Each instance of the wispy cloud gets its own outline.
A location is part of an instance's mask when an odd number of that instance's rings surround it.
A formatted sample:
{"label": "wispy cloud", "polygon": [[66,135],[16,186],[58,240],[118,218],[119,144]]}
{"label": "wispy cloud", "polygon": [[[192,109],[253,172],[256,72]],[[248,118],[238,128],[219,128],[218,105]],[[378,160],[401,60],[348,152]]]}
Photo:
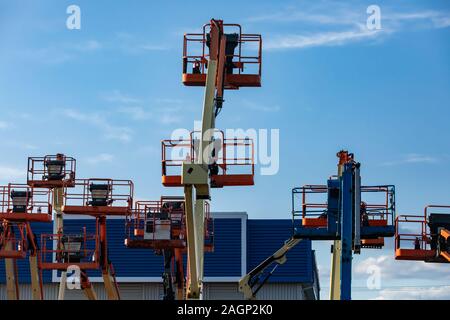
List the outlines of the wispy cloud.
{"label": "wispy cloud", "polygon": [[104,47],[99,41],[95,40],[89,40],[76,43],[49,44],[47,47],[33,48],[28,48],[17,53],[22,58],[29,60],[35,61],[41,63],[52,65],[57,65],[65,63],[73,60],[83,54],[92,53],[99,50]]}
{"label": "wispy cloud", "polygon": [[86,161],[88,164],[95,165],[103,163],[110,163],[114,160],[114,156],[111,154],[106,153],[102,153],[88,158],[87,157]]}
{"label": "wispy cloud", "polygon": [[69,48],[82,52],[90,52],[100,50],[103,46],[99,41],[95,40],[88,40],[88,41],[77,43],[69,46]]}
{"label": "wispy cloud", "polygon": [[162,124],[166,125],[179,123],[182,122],[182,117],[177,114],[173,113],[174,114],[164,113],[159,116],[158,117],[158,121]]}
{"label": "wispy cloud", "polygon": [[380,164],[382,166],[393,166],[407,164],[414,164],[431,163],[435,163],[439,162],[439,158],[428,155],[412,153],[404,156],[399,159],[390,161],[387,161]]}
{"label": "wispy cloud", "polygon": [[379,300],[446,300],[450,299],[450,285],[445,286],[422,287],[403,287],[386,289],[380,291],[378,296],[374,299]]}
{"label": "wispy cloud", "polygon": [[10,128],[11,125],[9,125],[11,124],[5,121],[0,121],[0,129],[6,129]]}
{"label": "wispy cloud", "polygon": [[368,270],[374,266],[378,267],[381,273],[381,280],[386,279],[405,279],[424,280],[435,279],[450,280],[450,274],[448,271],[448,267],[444,264],[437,264],[427,263],[420,261],[407,261],[407,262],[395,260],[391,255],[383,255],[378,257],[370,257],[362,261],[355,266],[355,275],[368,275]]}
{"label": "wispy cloud", "polygon": [[10,166],[0,165],[0,180],[3,184],[11,182],[15,182],[26,178],[26,168],[22,168],[14,167]]}
{"label": "wispy cloud", "polygon": [[[127,105],[116,108],[117,112],[124,114],[136,121],[149,120],[164,125],[174,124],[182,122],[183,118],[180,112],[183,106],[183,102],[181,99],[169,98],[159,98],[149,101],[141,99],[130,97],[119,92],[115,92],[114,94],[106,97],[108,101],[120,102]],[[148,106],[144,108],[142,105]]]}
{"label": "wispy cloud", "polygon": [[125,106],[127,107],[122,107],[118,108],[118,112],[121,113],[125,114],[129,116],[134,120],[138,120],[137,121],[150,119],[152,117],[152,113],[140,106]]}
{"label": "wispy cloud", "polygon": [[123,93],[119,90],[115,90],[106,93],[102,93],[101,96],[105,101],[124,104],[129,104],[140,103],[143,101],[140,99]]}
{"label": "wispy cloud", "polygon": [[123,142],[127,142],[131,141],[132,137],[132,131],[129,127],[111,125],[106,119],[104,114],[94,113],[91,114],[85,113],[71,109],[65,109],[62,113],[66,117],[86,123],[98,128],[103,132],[104,138],[113,140],[117,140]]}
{"label": "wispy cloud", "polygon": [[143,40],[136,35],[130,33],[124,32],[120,32],[116,34],[116,36],[118,41],[123,52],[130,54],[136,54],[143,53],[151,51],[165,51],[170,49],[170,47],[161,43],[149,42],[147,40]]}
{"label": "wispy cloud", "polygon": [[269,112],[269,113],[273,112],[277,112],[281,110],[280,106],[278,105],[267,105],[251,101],[247,100],[243,100],[242,102],[242,106],[245,108],[255,111],[262,112]]}
{"label": "wispy cloud", "polygon": [[382,28],[378,30],[369,30],[366,26],[366,21],[369,16],[366,12],[366,6],[360,5],[352,5],[328,1],[308,4],[304,3],[300,6],[290,6],[281,11],[250,17],[249,21],[257,23],[271,23],[287,25],[291,24],[293,30],[301,28],[302,32],[294,32],[274,34],[267,34],[264,48],[267,50],[298,49],[321,46],[340,46],[346,44],[364,41],[378,41],[394,33],[413,28],[444,28],[450,26],[450,12],[442,12],[433,10],[415,11],[409,11],[405,9],[401,11],[395,10],[387,6],[381,6],[381,20]]}
{"label": "wispy cloud", "polygon": [[352,30],[337,32],[328,32],[303,35],[294,34],[278,36],[268,40],[265,45],[265,49],[271,50],[274,49],[289,49],[323,46],[334,46],[347,44],[351,42],[356,42],[368,39],[373,39],[386,32],[381,30],[369,30],[363,27],[360,28]]}

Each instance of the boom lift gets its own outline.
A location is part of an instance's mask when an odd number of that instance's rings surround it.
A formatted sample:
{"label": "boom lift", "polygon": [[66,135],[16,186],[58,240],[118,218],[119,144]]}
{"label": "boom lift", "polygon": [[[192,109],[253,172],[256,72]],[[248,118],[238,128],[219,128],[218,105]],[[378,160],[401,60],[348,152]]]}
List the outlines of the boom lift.
{"label": "boom lift", "polygon": [[[180,300],[184,299],[185,289],[185,285],[183,259],[183,255],[186,251],[186,219],[184,207],[185,203],[183,197],[164,196],[158,201],[137,201],[135,207],[132,212],[127,218],[126,223],[127,237],[125,240],[125,245],[130,248],[146,248],[154,250],[157,254],[162,255],[164,259],[164,272],[163,274],[164,300]],[[209,215],[209,204],[205,201],[205,220],[204,224],[205,236],[205,251],[213,251],[213,222]]]}
{"label": "boom lift", "polygon": [[395,260],[410,260],[423,261],[431,263],[450,263],[450,206],[440,205],[427,205],[424,210],[424,215],[420,216],[414,215],[399,215],[396,220],[395,251]]}
{"label": "boom lift", "polygon": [[72,188],[64,187],[64,202],[61,208],[62,214],[67,214],[91,216],[95,218],[95,229],[89,232],[86,227],[80,232],[69,232],[65,229],[53,234],[45,234],[41,236],[42,246],[42,269],[66,271],[70,268],[77,267],[80,271],[81,281],[81,287],[84,291],[88,299],[93,300],[97,298],[87,274],[87,270],[100,270],[102,275],[108,299],[113,300],[120,299],[119,289],[115,277],[115,272],[108,255],[107,234],[107,225],[106,220],[107,216],[126,216],[131,213],[133,202],[133,183],[129,180],[118,180],[94,178],[90,179],[76,179]]}
{"label": "boom lift", "polygon": [[24,259],[29,255],[30,272],[31,276],[32,296],[34,300],[43,300],[42,281],[39,265],[39,248],[31,226],[31,222],[51,222],[52,207],[50,202],[51,194],[50,190],[44,189],[39,189],[23,184],[10,184],[0,187],[0,220],[2,221],[0,231],[0,257],[5,259],[6,282],[7,288],[7,296],[8,300],[19,300],[19,288],[16,259]]}
{"label": "boom lift", "polygon": [[[285,262],[287,252],[303,239],[318,240],[333,240],[341,241],[340,256],[333,258],[340,262],[339,284],[340,300],[351,300],[351,266],[353,253],[359,254],[362,248],[381,248],[384,244],[383,238],[394,236],[395,202],[395,189],[393,185],[371,186],[360,186],[360,164],[354,161],[353,155],[345,151],[340,151],[337,156],[340,158],[338,176],[331,176],[326,185],[306,185],[292,190],[293,235],[282,248],[241,279],[240,284],[240,289],[247,299],[255,298],[256,293],[267,280],[262,275],[267,268],[274,263],[281,264]],[[326,201],[316,199],[326,196]],[[267,277],[271,275],[278,265],[277,264]],[[311,197],[315,199],[309,203]],[[301,218],[300,224],[297,218]],[[259,283],[261,277],[264,279]]]}
{"label": "boom lift", "polygon": [[[253,185],[253,172],[251,182],[244,178],[245,182],[233,180],[233,177],[226,176],[227,163],[217,163],[217,153],[220,152],[213,143],[215,131],[215,120],[222,109],[225,89],[238,89],[242,87],[261,87],[261,36],[253,34],[244,34],[240,25],[234,24],[224,24],[222,20],[212,19],[209,24],[203,25],[203,33],[193,34],[185,34],[183,50],[183,68],[182,83],[187,86],[205,86],[205,91],[202,114],[202,121],[197,156],[192,156],[181,163],[181,172],[179,182],[165,181],[166,160],[163,153],[163,185],[180,185],[184,187],[188,262],[187,292],[186,297],[190,299],[201,299],[203,274],[205,201],[210,200],[210,187],[221,187],[227,185]],[[244,56],[243,51],[244,44],[256,44],[257,56]],[[222,182],[216,178],[221,175],[226,180]],[[192,46],[197,46],[197,51],[192,53]]]}
{"label": "boom lift", "polygon": [[[76,160],[61,153],[54,155],[47,155],[43,157],[28,157],[27,184],[32,187],[45,188],[52,191],[52,208],[55,214],[53,219],[54,225],[54,234],[62,234],[63,230],[63,215],[61,210],[63,203],[64,191],[64,187],[74,187],[76,175]],[[58,297],[59,300],[64,300],[64,295],[66,283],[66,271],[61,271],[61,279]]]}

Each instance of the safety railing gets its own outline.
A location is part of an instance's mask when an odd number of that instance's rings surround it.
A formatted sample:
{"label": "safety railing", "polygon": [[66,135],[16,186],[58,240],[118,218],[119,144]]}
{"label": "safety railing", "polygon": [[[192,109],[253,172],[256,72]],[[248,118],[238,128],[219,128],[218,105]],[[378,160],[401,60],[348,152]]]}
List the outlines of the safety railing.
{"label": "safety railing", "polygon": [[95,233],[88,233],[84,226],[79,233],[65,231],[58,234],[41,234],[41,269],[65,270],[70,266],[76,266],[83,270],[90,269],[98,269],[100,264],[99,247],[99,236],[98,223],[96,226]]}
{"label": "safety railing", "polygon": [[[450,227],[450,206],[442,205],[429,205],[424,208],[424,214],[420,216],[418,215],[402,215],[398,216],[395,222],[396,231],[395,238],[396,260],[402,260],[436,261],[441,259],[436,255],[436,249],[438,241],[440,228]],[[441,214],[444,220],[440,221]]]}
{"label": "safety railing", "polygon": [[28,232],[27,225],[22,222],[11,222],[3,221],[0,227],[0,258],[8,258],[21,259],[26,257],[28,248],[28,238],[27,234]]}
{"label": "safety railing", "polygon": [[128,180],[118,180],[108,179],[93,178],[89,179],[76,179],[73,188],[65,188],[64,205],[62,209],[64,213],[71,214],[102,215],[126,215],[131,211],[133,203],[133,195],[134,189],[132,181]]}
{"label": "safety railing", "polygon": [[423,216],[411,215],[399,215],[395,221],[395,227],[396,231],[395,238],[395,249],[402,249],[429,250],[430,239],[430,235],[428,231],[426,218],[425,220]]}
{"label": "safety railing", "polygon": [[75,182],[76,162],[74,158],[66,156],[62,154],[58,154],[54,155],[47,155],[43,157],[28,157],[27,182],[28,185],[36,187],[46,187],[50,188],[67,186],[68,187],[73,186]]}
{"label": "safety railing", "polygon": [[[184,203],[184,197],[161,197],[160,201],[137,201],[135,207],[132,212],[127,218],[126,222],[127,238],[126,244],[130,247],[149,247],[158,249],[171,247],[184,248],[186,245],[186,225]],[[205,242],[213,243],[213,225],[209,209],[209,204],[205,201],[205,228],[204,230]]]}
{"label": "safety railing", "polygon": [[[244,34],[240,25],[236,24],[223,24],[224,32],[227,36],[228,43],[225,52],[225,63],[226,71],[225,88],[234,89],[244,86],[261,86],[262,39],[260,34]],[[209,58],[209,34],[211,26],[210,24],[203,25],[203,33],[188,33],[184,35],[183,46],[183,83],[186,85],[204,85],[206,78],[206,71]],[[233,73],[236,69],[236,74]]]}
{"label": "safety railing", "polygon": [[395,195],[395,187],[392,185],[382,185],[378,186],[361,186],[361,212],[362,226],[379,226],[394,225],[396,216]]}
{"label": "safety railing", "polygon": [[[225,138],[223,131],[216,130],[215,134],[215,138],[210,148],[213,154],[207,159],[202,159],[204,163],[208,163],[211,170],[211,187],[236,186],[254,185],[254,148],[253,139],[249,138]],[[198,132],[191,132],[190,139],[170,140],[162,140],[162,182],[164,186],[182,186],[181,179],[181,167],[183,162],[194,163],[200,161],[198,152],[200,139],[197,138]]]}
{"label": "safety railing", "polygon": [[[293,220],[301,218],[303,226],[320,227],[327,227],[327,222],[328,205],[327,200],[329,192],[339,192],[339,189],[329,189],[327,185],[305,185],[305,186],[292,189],[292,214]],[[362,226],[379,226],[394,225],[395,215],[395,187],[391,185],[383,185],[381,186],[361,186],[361,220]]]}
{"label": "safety railing", "polygon": [[13,184],[11,183],[6,186],[0,186],[0,219],[5,219],[11,221],[26,221],[47,222],[51,221],[52,209],[51,201],[52,193],[50,189],[39,189],[23,184]]}

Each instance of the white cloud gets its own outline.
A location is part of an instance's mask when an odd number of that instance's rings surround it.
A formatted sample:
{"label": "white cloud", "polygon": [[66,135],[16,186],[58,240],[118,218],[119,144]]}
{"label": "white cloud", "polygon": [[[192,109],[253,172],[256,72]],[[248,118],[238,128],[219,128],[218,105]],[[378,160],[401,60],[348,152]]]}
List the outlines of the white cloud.
{"label": "white cloud", "polygon": [[112,125],[106,121],[105,115],[96,113],[91,114],[83,113],[70,109],[63,110],[63,115],[69,118],[93,125],[103,131],[104,137],[107,139],[117,140],[123,142],[127,142],[131,141],[132,135],[132,131],[129,127],[117,126]]}
{"label": "white cloud", "polygon": [[145,108],[141,106],[135,105],[131,105],[118,108],[116,112],[122,113],[128,115],[132,119],[138,121],[147,120],[149,119],[160,124],[164,125],[168,125],[182,122],[183,118],[180,114],[181,107],[178,103],[172,102],[174,101],[170,102],[163,100],[157,100],[156,105],[149,108]]}
{"label": "white cloud", "polygon": [[332,12],[327,15],[327,10],[325,7],[321,8],[316,7],[306,8],[289,8],[285,10],[264,15],[261,15],[248,18],[248,21],[253,22],[262,22],[266,23],[268,22],[285,23],[300,22],[325,25],[350,25],[355,23],[361,15],[354,11],[342,8],[337,9],[334,3]]}
{"label": "white cloud", "polygon": [[22,180],[26,178],[26,168],[20,168],[1,165],[0,166],[0,180],[3,184],[5,183],[14,182],[18,180]]}
{"label": "white cloud", "polygon": [[116,34],[121,48],[123,52],[130,54],[136,54],[144,52],[153,51],[163,51],[171,49],[167,46],[162,44],[156,44],[153,42],[147,42],[148,40],[143,41],[137,36],[133,34],[125,32],[120,32]]}
{"label": "white cloud", "polygon": [[426,287],[425,288],[415,287],[402,287],[390,289],[385,289],[380,291],[378,296],[374,299],[381,300],[446,300],[450,299],[450,285],[446,286]]}
{"label": "white cloud", "polygon": [[168,113],[164,113],[157,117],[158,122],[161,124],[165,125],[174,124],[182,122],[182,117],[174,113],[170,114]]}
{"label": "white cloud", "polygon": [[277,112],[281,110],[280,106],[278,105],[266,105],[247,100],[243,100],[245,101],[242,101],[242,106],[248,109],[260,112]]}
{"label": "white cloud", "polygon": [[91,53],[99,50],[104,46],[96,40],[87,40],[89,41],[80,42],[56,44],[51,44],[46,47],[36,48],[28,48],[21,51],[17,53],[20,57],[37,62],[46,64],[55,65],[62,64],[75,59],[82,54]]}
{"label": "white cloud", "polygon": [[89,164],[94,165],[102,163],[110,163],[114,160],[114,156],[111,154],[105,153],[101,153],[101,154],[87,158],[86,161]]}
{"label": "white cloud", "polygon": [[351,30],[339,31],[334,31],[318,33],[314,33],[306,35],[293,34],[276,36],[267,40],[264,48],[268,50],[283,49],[290,49],[323,46],[335,46],[342,45],[353,42],[356,42],[369,39],[374,39],[384,34],[391,33],[387,30],[369,30],[363,27],[359,27]]}
{"label": "white cloud", "polygon": [[101,95],[103,99],[109,102],[116,102],[124,104],[131,104],[138,103],[142,102],[142,100],[138,98],[125,94],[118,90],[114,90],[114,91],[107,93],[105,93]]}
{"label": "white cloud", "polygon": [[285,49],[298,49],[321,46],[338,46],[359,41],[379,40],[383,36],[413,28],[444,28],[450,26],[450,12],[441,12],[433,10],[413,11],[394,9],[387,6],[381,6],[381,30],[369,30],[366,26],[366,21],[369,16],[366,12],[366,6],[361,5],[357,6],[327,1],[323,1],[318,3],[308,4],[303,3],[300,7],[286,6],[285,10],[248,18],[250,22],[263,23],[292,24],[292,30],[301,29],[301,33],[294,32],[279,34],[267,34],[264,47],[266,50]]}
{"label": "white cloud", "polygon": [[9,123],[5,121],[0,121],[0,129],[6,129],[10,128],[10,123]]}
{"label": "white cloud", "polygon": [[399,261],[394,259],[393,255],[383,255],[378,257],[370,257],[355,265],[354,271],[356,276],[367,276],[370,269],[372,266],[378,267],[381,273],[381,280],[383,283],[383,279],[420,279],[424,280],[431,279],[435,279],[450,280],[450,273],[448,270],[448,265],[435,263],[427,263],[420,261]]}
{"label": "white cloud", "polygon": [[412,153],[404,155],[401,159],[400,159],[381,163],[381,166],[391,166],[407,164],[411,164],[430,163],[435,163],[439,162],[439,158],[428,155]]}
{"label": "white cloud", "polygon": [[120,107],[117,112],[123,113],[128,115],[134,120],[146,120],[151,118],[152,117],[152,113],[139,106],[129,106],[125,107]]}
{"label": "white cloud", "polygon": [[73,48],[75,50],[82,52],[89,52],[96,51],[102,48],[103,47],[101,43],[99,41],[95,40],[90,40],[83,42],[72,45],[71,48]]}

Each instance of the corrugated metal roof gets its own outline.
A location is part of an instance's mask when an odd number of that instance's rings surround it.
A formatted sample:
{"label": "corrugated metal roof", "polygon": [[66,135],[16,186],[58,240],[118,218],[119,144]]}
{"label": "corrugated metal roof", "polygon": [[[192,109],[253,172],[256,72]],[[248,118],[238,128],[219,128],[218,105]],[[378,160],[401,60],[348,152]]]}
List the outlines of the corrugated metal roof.
{"label": "corrugated metal roof", "polygon": [[[249,272],[260,263],[281,248],[285,241],[290,238],[292,231],[292,220],[247,220],[247,268]],[[303,240],[294,248],[287,253],[287,262],[278,268],[269,280],[269,282],[306,282],[308,283],[313,281],[311,248],[311,241],[307,240]]]}
{"label": "corrugated metal roof", "polygon": [[[146,277],[161,277],[163,262],[162,257],[155,255],[153,251],[148,249],[134,249],[126,248],[124,244],[125,225],[123,219],[108,219],[107,225],[109,252],[110,258],[115,268],[117,277],[137,278]],[[238,218],[215,218],[215,252],[205,254],[205,277],[241,277],[241,254],[242,250],[241,231],[242,221]],[[247,264],[249,270],[280,248],[284,241],[289,238],[291,225],[289,220],[247,220]],[[288,254],[288,262],[277,270],[273,277],[272,282],[307,282],[312,280],[312,266],[311,245],[309,241],[304,241]],[[83,226],[87,226],[87,231],[95,229],[95,219],[66,219],[64,222],[65,228],[80,232]],[[24,283],[30,283],[28,259],[18,262],[19,270],[19,282]],[[53,224],[33,223],[33,229],[39,240],[41,233],[52,233]],[[0,284],[5,282],[4,262],[0,260]],[[51,271],[44,271],[44,282],[51,282]],[[88,274],[92,277],[99,277],[101,273],[91,270]]]}

